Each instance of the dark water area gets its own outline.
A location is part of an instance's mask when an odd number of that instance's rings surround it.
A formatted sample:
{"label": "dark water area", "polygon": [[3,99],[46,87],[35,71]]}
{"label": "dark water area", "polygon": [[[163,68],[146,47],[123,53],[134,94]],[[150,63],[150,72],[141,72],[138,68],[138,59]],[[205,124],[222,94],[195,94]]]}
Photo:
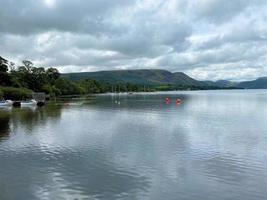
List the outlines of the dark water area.
{"label": "dark water area", "polygon": [[[131,95],[102,95],[89,102],[73,103],[62,105],[50,105],[40,108],[0,108],[0,199],[89,199],[97,200],[108,199],[145,200],[149,199],[158,200],[193,200],[197,199],[214,200],[265,200],[267,195],[267,90],[231,90],[227,91],[213,91],[173,92]],[[174,101],[178,98],[184,100],[180,105]],[[167,96],[172,100],[169,104],[164,103]]]}

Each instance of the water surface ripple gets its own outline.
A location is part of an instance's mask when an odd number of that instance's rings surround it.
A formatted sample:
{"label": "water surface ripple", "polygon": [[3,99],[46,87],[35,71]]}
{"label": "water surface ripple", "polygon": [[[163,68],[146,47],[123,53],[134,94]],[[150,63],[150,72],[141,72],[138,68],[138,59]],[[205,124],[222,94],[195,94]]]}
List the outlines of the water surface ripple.
{"label": "water surface ripple", "polygon": [[[193,200],[197,199],[214,200],[264,200],[267,196],[267,90],[235,90],[227,91],[172,92],[134,95],[99,95],[95,101],[78,106],[46,106],[42,108],[32,108],[14,109],[0,108],[0,199],[91,199],[98,200],[107,199],[146,200],[150,199],[157,200]],[[178,106],[175,102],[176,98],[181,98],[184,102]],[[166,104],[164,100],[167,96],[172,100],[170,104]]]}

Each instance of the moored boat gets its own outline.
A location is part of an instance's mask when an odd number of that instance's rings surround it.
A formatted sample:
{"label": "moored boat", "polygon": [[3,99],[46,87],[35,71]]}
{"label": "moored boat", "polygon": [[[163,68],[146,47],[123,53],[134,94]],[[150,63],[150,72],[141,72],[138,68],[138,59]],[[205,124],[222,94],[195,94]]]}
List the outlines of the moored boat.
{"label": "moored boat", "polygon": [[33,99],[32,100],[26,101],[24,101],[20,102],[21,107],[35,106],[37,105],[37,101]]}
{"label": "moored boat", "polygon": [[1,107],[4,106],[12,106],[13,102],[10,100],[3,100],[5,101],[0,101],[0,105]]}

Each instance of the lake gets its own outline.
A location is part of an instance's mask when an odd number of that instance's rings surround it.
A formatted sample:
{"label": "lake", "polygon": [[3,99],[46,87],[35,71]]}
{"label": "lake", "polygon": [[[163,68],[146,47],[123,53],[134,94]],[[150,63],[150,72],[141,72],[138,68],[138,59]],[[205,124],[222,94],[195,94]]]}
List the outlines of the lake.
{"label": "lake", "polygon": [[[262,200],[267,198],[267,90],[234,90],[222,91],[194,91],[123,95],[101,95],[92,100],[83,102],[85,104],[49,105],[42,108],[25,108],[17,109],[0,108],[0,199],[68,199],[113,200],[117,199],[136,200],[203,200]],[[178,98],[184,100],[180,105],[174,101]],[[172,100],[169,104],[164,103],[167,96]]]}

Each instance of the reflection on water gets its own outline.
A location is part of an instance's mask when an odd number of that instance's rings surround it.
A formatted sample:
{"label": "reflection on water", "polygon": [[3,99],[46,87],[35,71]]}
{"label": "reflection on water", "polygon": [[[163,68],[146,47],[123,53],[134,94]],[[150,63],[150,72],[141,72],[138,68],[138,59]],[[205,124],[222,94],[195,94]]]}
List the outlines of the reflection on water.
{"label": "reflection on water", "polygon": [[8,115],[8,113],[4,112],[3,111],[2,113],[0,109],[0,142],[2,138],[4,138],[8,137],[10,129],[9,131],[9,128],[10,124],[9,123],[10,119]]}
{"label": "reflection on water", "polygon": [[17,131],[23,128],[27,130],[27,133],[34,131],[34,128],[46,125],[50,120],[54,120],[55,122],[60,118],[61,112],[61,107],[56,106],[58,107],[53,106],[53,107],[40,108],[36,107],[14,108],[1,108],[0,111],[0,120],[1,124],[0,129],[0,134],[2,131],[2,134],[7,135],[11,132],[11,128],[13,134]]}
{"label": "reflection on water", "polygon": [[[266,90],[242,91],[213,91],[187,92],[138,95],[107,95],[99,96],[94,102],[80,106],[46,106],[42,108],[29,109],[0,109],[0,199],[132,199],[231,199],[254,200],[264,199],[267,195],[267,119]],[[182,98],[183,104],[177,106],[175,102],[175,98]],[[164,103],[166,96],[173,101],[169,104]]]}

